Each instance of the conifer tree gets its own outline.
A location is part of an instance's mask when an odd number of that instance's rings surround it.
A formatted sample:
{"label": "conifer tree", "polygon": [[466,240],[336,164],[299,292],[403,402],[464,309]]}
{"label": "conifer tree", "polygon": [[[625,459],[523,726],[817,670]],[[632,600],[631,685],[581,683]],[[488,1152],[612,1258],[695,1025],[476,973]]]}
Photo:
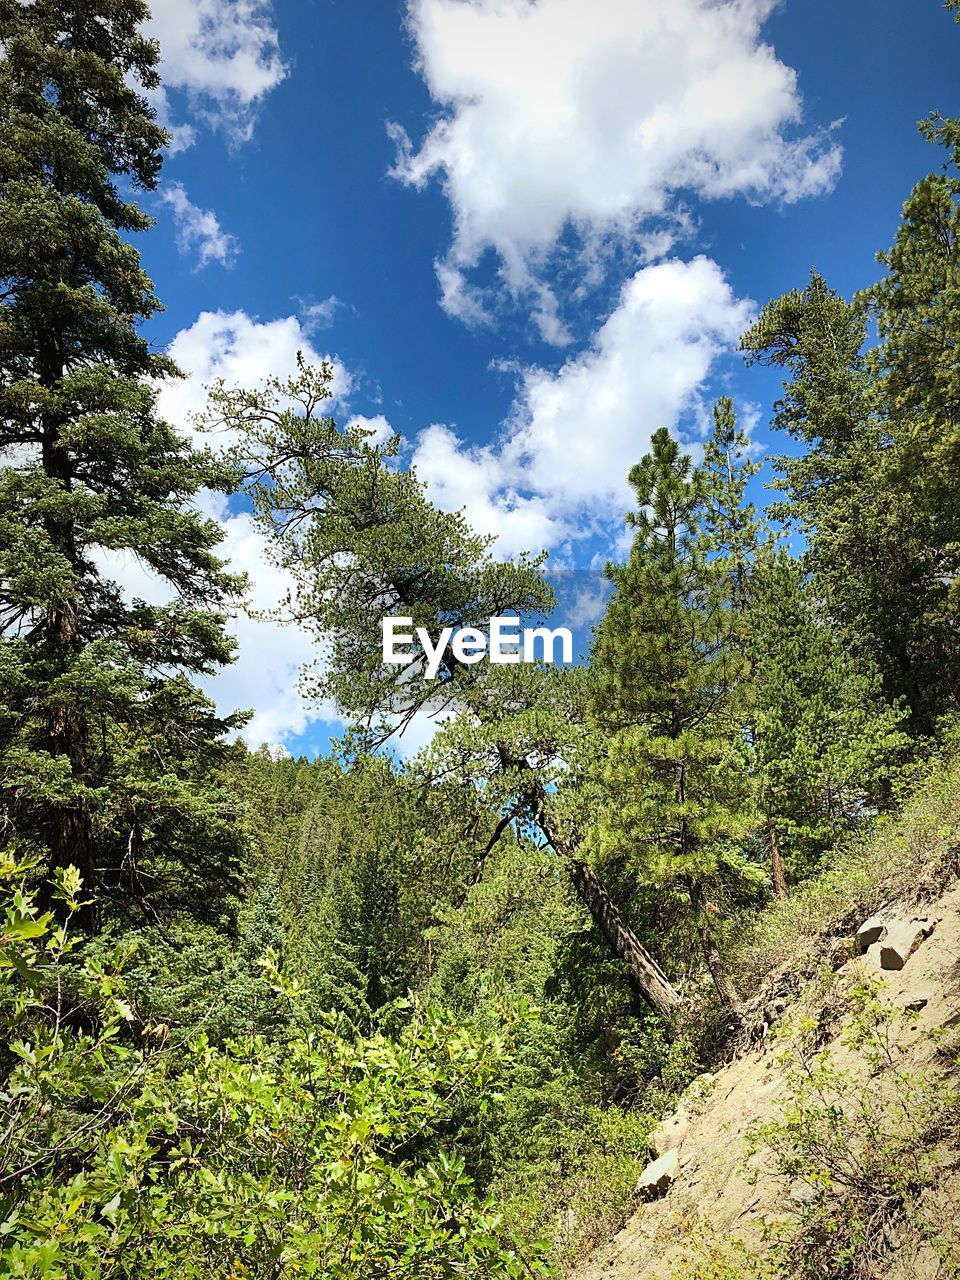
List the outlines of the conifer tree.
{"label": "conifer tree", "polygon": [[[925,137],[950,151],[944,169],[921,179],[906,202],[893,248],[878,256],[887,269],[887,277],[848,304],[814,271],[805,290],[795,290],[769,303],[742,339],[748,360],[780,366],[788,373],[775,424],[807,447],[802,456],[779,459],[787,500],[779,512],[795,520],[810,544],[806,560],[831,615],[868,664],[879,667],[888,703],[906,700],[911,731],[918,739],[935,735],[940,717],[960,707],[960,498],[955,480],[960,461],[960,378],[956,356],[960,328],[960,121],[934,116],[920,126]],[[867,350],[868,320],[875,319],[880,342]]]}
{"label": "conifer tree", "polygon": [[591,688],[593,717],[608,741],[602,772],[607,795],[595,836],[599,857],[625,849],[637,881],[685,898],[709,970],[723,1004],[733,1013],[740,1002],[722,963],[711,920],[713,895],[727,884],[759,879],[743,852],[753,818],[744,733],[749,667],[732,642],[734,620],[726,560],[710,556],[710,538],[703,533],[708,481],[663,428],[652,437],[652,451],[629,473],[639,509],[628,518],[635,532],[628,563],[607,569],[616,589],[597,632],[593,654]]}
{"label": "conifer tree", "polygon": [[720,562],[718,567],[728,575],[730,604],[734,614],[733,625],[748,613],[751,599],[751,578],[762,543],[769,538],[754,505],[747,500],[747,485],[762,468],[750,455],[750,442],[745,432],[739,427],[732,399],[723,396],[715,405],[713,411],[713,431],[705,443],[702,467],[705,505],[703,528],[709,551]]}
{"label": "conifer tree", "polygon": [[514,613],[523,619],[542,618],[553,606],[553,594],[541,570],[543,557],[522,556],[509,564],[495,560],[489,539],[475,534],[462,514],[442,512],[430,502],[417,475],[397,461],[397,441],[374,443],[360,427],[339,428],[322,410],[330,391],[331,369],[302,367],[295,378],[254,388],[215,387],[208,421],[237,431],[257,519],[276,557],[292,574],[296,585],[289,612],[326,643],[326,668],[307,686],[315,693],[336,699],[364,746],[403,730],[415,715],[446,712],[454,721],[435,741],[444,757],[430,761],[437,777],[465,780],[496,821],[495,839],[515,824],[528,828],[565,863],[577,893],[612,952],[625,963],[637,995],[662,1014],[673,1013],[681,999],[628,924],[601,878],[582,856],[578,824],[559,819],[556,802],[583,733],[580,688],[576,673],[531,665],[466,665],[447,649],[435,680],[425,676],[423,655],[413,650],[407,662],[391,666],[382,662],[382,618],[408,615],[435,639],[445,627],[489,632],[492,617]]}
{"label": "conifer tree", "polygon": [[[151,220],[125,193],[156,187],[165,137],[141,91],[157,87],[158,49],[139,32],[148,11],[140,0],[0,0],[0,462],[0,793],[2,840],[54,868],[75,864],[88,887],[119,904],[170,902],[219,915],[238,843],[228,795],[215,781],[226,731],[238,721],[221,718],[188,679],[231,659],[222,613],[241,587],[213,553],[221,534],[190,503],[201,488],[224,491],[234,472],[193,447],[155,413],[155,379],[177,373],[169,360],[153,352],[137,327],[160,307],[128,236],[146,229]],[[172,601],[160,607],[129,600],[111,578],[111,557],[132,555],[163,583]]]}
{"label": "conifer tree", "polygon": [[751,654],[753,690],[752,735],[756,792],[779,893],[786,890],[787,876],[796,881],[815,873],[837,840],[880,803],[909,739],[901,727],[905,712],[884,702],[877,670],[853,655],[818,603],[808,573],[781,548],[754,576],[751,610]]}

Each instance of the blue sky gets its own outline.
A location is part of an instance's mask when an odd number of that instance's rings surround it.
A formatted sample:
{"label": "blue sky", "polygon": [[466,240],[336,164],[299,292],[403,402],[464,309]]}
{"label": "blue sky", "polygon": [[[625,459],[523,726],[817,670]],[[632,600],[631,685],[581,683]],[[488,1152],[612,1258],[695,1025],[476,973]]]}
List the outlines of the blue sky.
{"label": "blue sky", "polygon": [[[503,554],[547,544],[556,563],[583,568],[614,550],[627,497],[623,478],[659,424],[693,439],[712,396],[733,393],[760,447],[778,450],[766,427],[777,379],[743,367],[732,348],[757,304],[804,281],[813,265],[844,293],[869,284],[911,184],[940,161],[915,128],[929,110],[958,111],[960,33],[937,0],[536,0],[235,0],[155,0],[153,30],[161,42],[166,87],[155,103],[176,134],[159,193],[146,199],[159,224],[138,246],[167,309],[149,327],[153,341],[172,350],[191,378],[163,393],[162,410],[178,422],[203,404],[203,381],[218,372],[240,382],[288,372],[297,347],[337,360],[340,419],[360,415],[399,432],[438,503],[466,508],[478,526],[498,536]],[[295,670],[312,652],[306,636],[239,618],[240,662],[212,685],[221,704],[255,708],[251,737],[310,752],[324,748],[331,726],[295,692]],[[225,524],[227,553],[252,576],[252,601],[268,607],[280,588],[240,502],[210,509]]]}

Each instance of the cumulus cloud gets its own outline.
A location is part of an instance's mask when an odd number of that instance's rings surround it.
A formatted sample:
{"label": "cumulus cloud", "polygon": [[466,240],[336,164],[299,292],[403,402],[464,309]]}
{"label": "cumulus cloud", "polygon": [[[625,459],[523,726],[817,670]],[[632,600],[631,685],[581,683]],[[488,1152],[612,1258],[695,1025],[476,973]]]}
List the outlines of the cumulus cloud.
{"label": "cumulus cloud", "polygon": [[563,509],[598,508],[627,494],[625,473],[647,448],[653,431],[662,424],[675,428],[683,414],[690,410],[718,355],[733,346],[752,315],[752,303],[737,299],[718,265],[702,255],[689,262],[673,260],[640,269],[623,287],[617,307],[600,329],[590,349],[566,362],[557,373],[533,369],[524,374],[514,421],[515,432],[503,448],[507,460]]}
{"label": "cumulus cloud", "polygon": [[178,182],[162,190],[161,199],[172,208],[177,231],[177,242],[180,252],[186,255],[196,254],[197,267],[201,268],[214,261],[226,266],[231,266],[239,249],[239,243],[233,235],[223,230],[215,213],[211,210],[204,210],[190,200],[183,185]]}
{"label": "cumulus cloud", "polygon": [[[301,321],[294,315],[261,322],[241,310],[229,312],[219,310],[202,312],[194,323],[176,334],[167,352],[188,376],[185,380],[170,380],[164,383],[159,400],[160,413],[181,430],[192,431],[191,418],[206,405],[206,386],[221,377],[228,385],[255,385],[272,376],[282,378],[295,374],[297,353],[301,351],[307,363],[316,364],[327,358],[333,369],[332,405],[341,404],[351,389],[352,381],[348,369],[335,357],[325,357],[317,351]],[[222,434],[215,439],[218,446],[231,443]]]}
{"label": "cumulus cloud", "polygon": [[[299,687],[300,671],[317,658],[316,641],[299,628],[240,611],[230,620],[230,628],[238,642],[236,663],[222,670],[209,683],[210,691],[222,708],[253,708],[254,716],[242,732],[246,742],[255,747],[265,742],[280,745],[305,732],[313,721],[336,719],[334,707],[320,708],[304,699]],[[277,608],[294,584],[288,575],[269,563],[263,538],[247,513],[222,513],[220,521],[226,535],[218,550],[234,570],[249,574],[248,603],[253,612],[265,612]]]}
{"label": "cumulus cloud", "polygon": [[689,262],[673,260],[642,268],[624,285],[618,303],[586,350],[567,360],[556,372],[535,368],[520,371],[517,399],[505,431],[494,446],[467,447],[445,426],[431,426],[417,437],[413,460],[436,502],[448,510],[464,507],[477,528],[496,535],[501,554],[555,546],[597,519],[618,520],[631,500],[625,474],[647,449],[654,430],[663,425],[675,430],[685,414],[697,418],[698,398],[718,356],[732,347],[753,313],[751,302],[736,298],[718,265],[702,255]]}
{"label": "cumulus cloud", "polygon": [[[237,641],[236,662],[199,681],[224,715],[240,709],[255,712],[241,734],[255,748],[266,742],[277,748],[308,729],[315,720],[335,720],[334,708],[318,708],[306,702],[298,689],[299,671],[316,657],[315,644],[302,630],[238,611],[229,619],[228,628]],[[288,588],[293,585],[288,576],[267,564],[263,540],[247,513],[228,514],[225,506],[208,495],[201,505],[206,513],[219,522],[225,534],[217,553],[229,561],[232,570],[249,574],[248,602],[252,610],[268,611],[280,605]],[[104,572],[124,589],[129,598],[139,598],[155,605],[171,600],[170,588],[130,552],[101,551],[97,558]]]}
{"label": "cumulus cloud", "polygon": [[395,431],[388,419],[382,414],[370,416],[355,414],[345,422],[345,429],[359,428],[369,432],[369,444],[383,444],[387,442],[395,435]]}
{"label": "cumulus cloud", "polygon": [[[177,333],[168,351],[188,377],[162,383],[157,412],[185,433],[194,434],[191,417],[206,405],[206,385],[221,376],[229,385],[254,385],[273,375],[281,378],[295,373],[298,350],[313,364],[323,359],[295,315],[261,322],[242,311],[203,312],[192,325]],[[306,730],[312,723],[336,719],[333,708],[319,708],[304,699],[298,687],[299,671],[318,656],[314,639],[299,628],[241,612],[232,617],[229,627],[238,640],[238,660],[206,683],[222,711],[253,707],[256,715],[242,733],[249,743],[282,745]],[[231,510],[223,496],[206,494],[201,504],[205,512],[220,523],[225,535],[219,552],[235,570],[249,574],[248,603],[253,614],[267,612],[279,606],[294,582],[270,562],[266,543],[246,511]],[[335,402],[343,400],[351,385],[349,372],[333,358]],[[131,590],[147,576],[137,564],[121,564],[118,579]],[[390,433],[385,418],[363,420],[374,430]],[[232,443],[222,433],[213,440],[219,447]]]}
{"label": "cumulus cloud", "polygon": [[288,71],[280,52],[278,34],[273,24],[269,0],[153,0],[151,17],[145,25],[145,33],[160,42],[164,89],[151,95],[162,121],[174,130],[173,150],[182,149],[196,139],[193,125],[176,123],[168,90],[178,90],[185,94],[193,120],[225,131],[233,143],[250,139],[258,110],[265,96],[283,80]]}
{"label": "cumulus cloud", "polygon": [[[485,445],[467,445],[448,424],[430,424],[408,441],[408,455],[438,505],[449,510],[464,508],[473,526],[497,538],[496,553],[506,556],[547,547],[567,554],[570,542],[601,525],[617,529],[632,498],[624,477],[658,426],[697,420],[705,385],[719,356],[732,347],[751,315],[752,303],[736,297],[718,265],[704,256],[688,262],[671,260],[642,267],[625,283],[617,303],[587,349],[569,358],[556,370],[516,368],[517,396],[511,413],[496,439]],[[204,386],[216,378],[247,385],[295,371],[298,350],[312,363],[321,359],[301,318],[292,315],[262,322],[242,311],[209,311],[175,336],[169,352],[189,377],[163,383],[158,410],[182,430],[191,430],[190,416],[206,404]],[[257,714],[247,740],[284,744],[318,719],[333,719],[332,709],[318,709],[305,702],[297,687],[297,671],[316,656],[315,641],[299,629],[240,615],[231,623],[240,643],[240,661],[209,684],[221,708],[255,707]],[[266,611],[280,602],[291,583],[270,564],[265,544],[247,514],[210,498],[210,512],[225,530],[224,553],[237,569],[250,572],[252,607]],[[394,433],[386,416],[349,413],[351,377],[336,359],[333,410],[345,422],[367,427],[379,441]],[[429,736],[434,726],[424,722],[400,747],[405,755]]]}
{"label": "cumulus cloud", "polygon": [[496,537],[496,554],[506,558],[522,552],[555,545],[570,531],[565,512],[552,508],[541,494],[523,490],[529,479],[523,469],[515,466],[503,447],[467,447],[448,426],[434,423],[420,432],[416,438],[412,461],[432,500],[442,509],[450,511],[465,509],[470,523],[477,532]]}
{"label": "cumulus cloud", "polygon": [[409,0],[409,23],[417,47],[417,66],[442,114],[417,148],[397,125],[391,130],[399,146],[394,175],[418,188],[439,176],[453,211],[453,244],[437,266],[443,302],[448,311],[472,322],[489,315],[489,301],[472,286],[470,273],[491,248],[498,256],[502,276],[515,294],[527,295],[543,337],[562,344],[570,337],[541,272],[567,230],[573,228],[592,271],[609,243],[649,245],[653,225],[684,223],[683,195],[714,199],[741,194],[751,199],[792,201],[829,190],[838,175],[842,152],[825,134],[796,135],[802,108],[796,75],[760,37],[774,0],[556,0]]}

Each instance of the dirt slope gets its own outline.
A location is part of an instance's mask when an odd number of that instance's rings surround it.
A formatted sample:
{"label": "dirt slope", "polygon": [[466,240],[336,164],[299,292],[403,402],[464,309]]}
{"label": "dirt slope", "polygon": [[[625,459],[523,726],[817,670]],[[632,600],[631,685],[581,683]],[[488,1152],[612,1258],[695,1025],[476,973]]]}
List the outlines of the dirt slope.
{"label": "dirt slope", "polygon": [[[574,1273],[574,1280],[653,1280],[688,1274],[684,1263],[702,1242],[742,1239],[752,1248],[761,1238],[764,1223],[789,1218],[808,1191],[800,1180],[792,1185],[777,1175],[770,1152],[749,1153],[745,1139],[751,1128],[776,1116],[790,1096],[784,1050],[787,1034],[766,1036],[756,1048],[711,1076],[704,1096],[689,1100],[690,1125],[678,1145],[680,1170],[666,1194],[642,1206],[623,1230]],[[921,912],[937,922],[934,932],[910,957],[901,971],[879,971],[869,959],[852,959],[820,983],[810,984],[797,1003],[783,1014],[787,1028],[806,1016],[819,1044],[830,1049],[839,1068],[856,1069],[859,1059],[842,1041],[850,1022],[850,993],[867,978],[886,984],[881,997],[896,1009],[927,1000],[912,1024],[909,1019],[897,1028],[897,1041],[909,1070],[944,1074],[943,1036],[935,1029],[948,1028],[948,1038],[960,1031],[960,889],[954,888],[933,903],[925,903]],[[874,1273],[895,1280],[925,1280],[959,1274],[942,1264],[935,1251],[906,1230],[897,1235]],[[960,1240],[960,1183],[954,1150],[934,1153],[943,1169],[933,1194],[947,1230]],[[902,901],[895,912],[908,918],[914,908]],[[729,1271],[704,1271],[702,1275],[738,1275],[736,1267]],[[867,1075],[863,1088],[883,1087]]]}

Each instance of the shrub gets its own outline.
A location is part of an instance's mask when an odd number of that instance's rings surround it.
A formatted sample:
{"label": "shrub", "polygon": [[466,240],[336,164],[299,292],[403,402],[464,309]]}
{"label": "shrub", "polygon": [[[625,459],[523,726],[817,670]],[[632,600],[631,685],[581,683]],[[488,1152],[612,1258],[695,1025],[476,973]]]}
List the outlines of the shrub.
{"label": "shrub", "polygon": [[868,1280],[878,1274],[877,1265],[897,1244],[904,1225],[937,1248],[945,1258],[949,1247],[928,1207],[942,1169],[937,1147],[960,1130],[960,1089],[955,1081],[930,1070],[910,1071],[898,1034],[910,1015],[885,1005],[874,985],[853,991],[854,1012],[842,1043],[856,1054],[850,1067],[841,1066],[834,1051],[818,1048],[815,1024],[804,1025],[787,1056],[791,1064],[789,1100],[779,1117],[752,1132],[752,1144],[770,1150],[785,1190],[799,1182],[805,1188],[794,1225],[786,1228],[778,1247],[787,1274],[802,1274],[819,1280]]}
{"label": "shrub", "polygon": [[[396,1037],[350,1035],[330,1016],[309,1033],[277,1045],[256,1036],[217,1049],[202,1037],[175,1046],[164,1026],[150,1026],[136,1044],[120,977],[99,963],[83,961],[69,927],[81,905],[79,878],[73,870],[62,873],[53,891],[65,921],[43,914],[17,882],[25,870],[8,860],[0,870],[8,901],[0,945],[0,1007],[7,1028],[0,1099],[0,1277],[139,1280],[275,1280],[289,1276],[345,1280],[434,1280],[454,1276],[499,1280],[545,1274],[539,1246],[524,1246],[467,1178],[461,1160],[444,1149],[445,1130],[455,1109],[488,1106],[494,1077],[505,1054],[504,1028],[481,1037],[464,1031],[446,1015],[428,1010],[412,1018]],[[264,978],[287,1000],[298,994],[268,955]]]}

